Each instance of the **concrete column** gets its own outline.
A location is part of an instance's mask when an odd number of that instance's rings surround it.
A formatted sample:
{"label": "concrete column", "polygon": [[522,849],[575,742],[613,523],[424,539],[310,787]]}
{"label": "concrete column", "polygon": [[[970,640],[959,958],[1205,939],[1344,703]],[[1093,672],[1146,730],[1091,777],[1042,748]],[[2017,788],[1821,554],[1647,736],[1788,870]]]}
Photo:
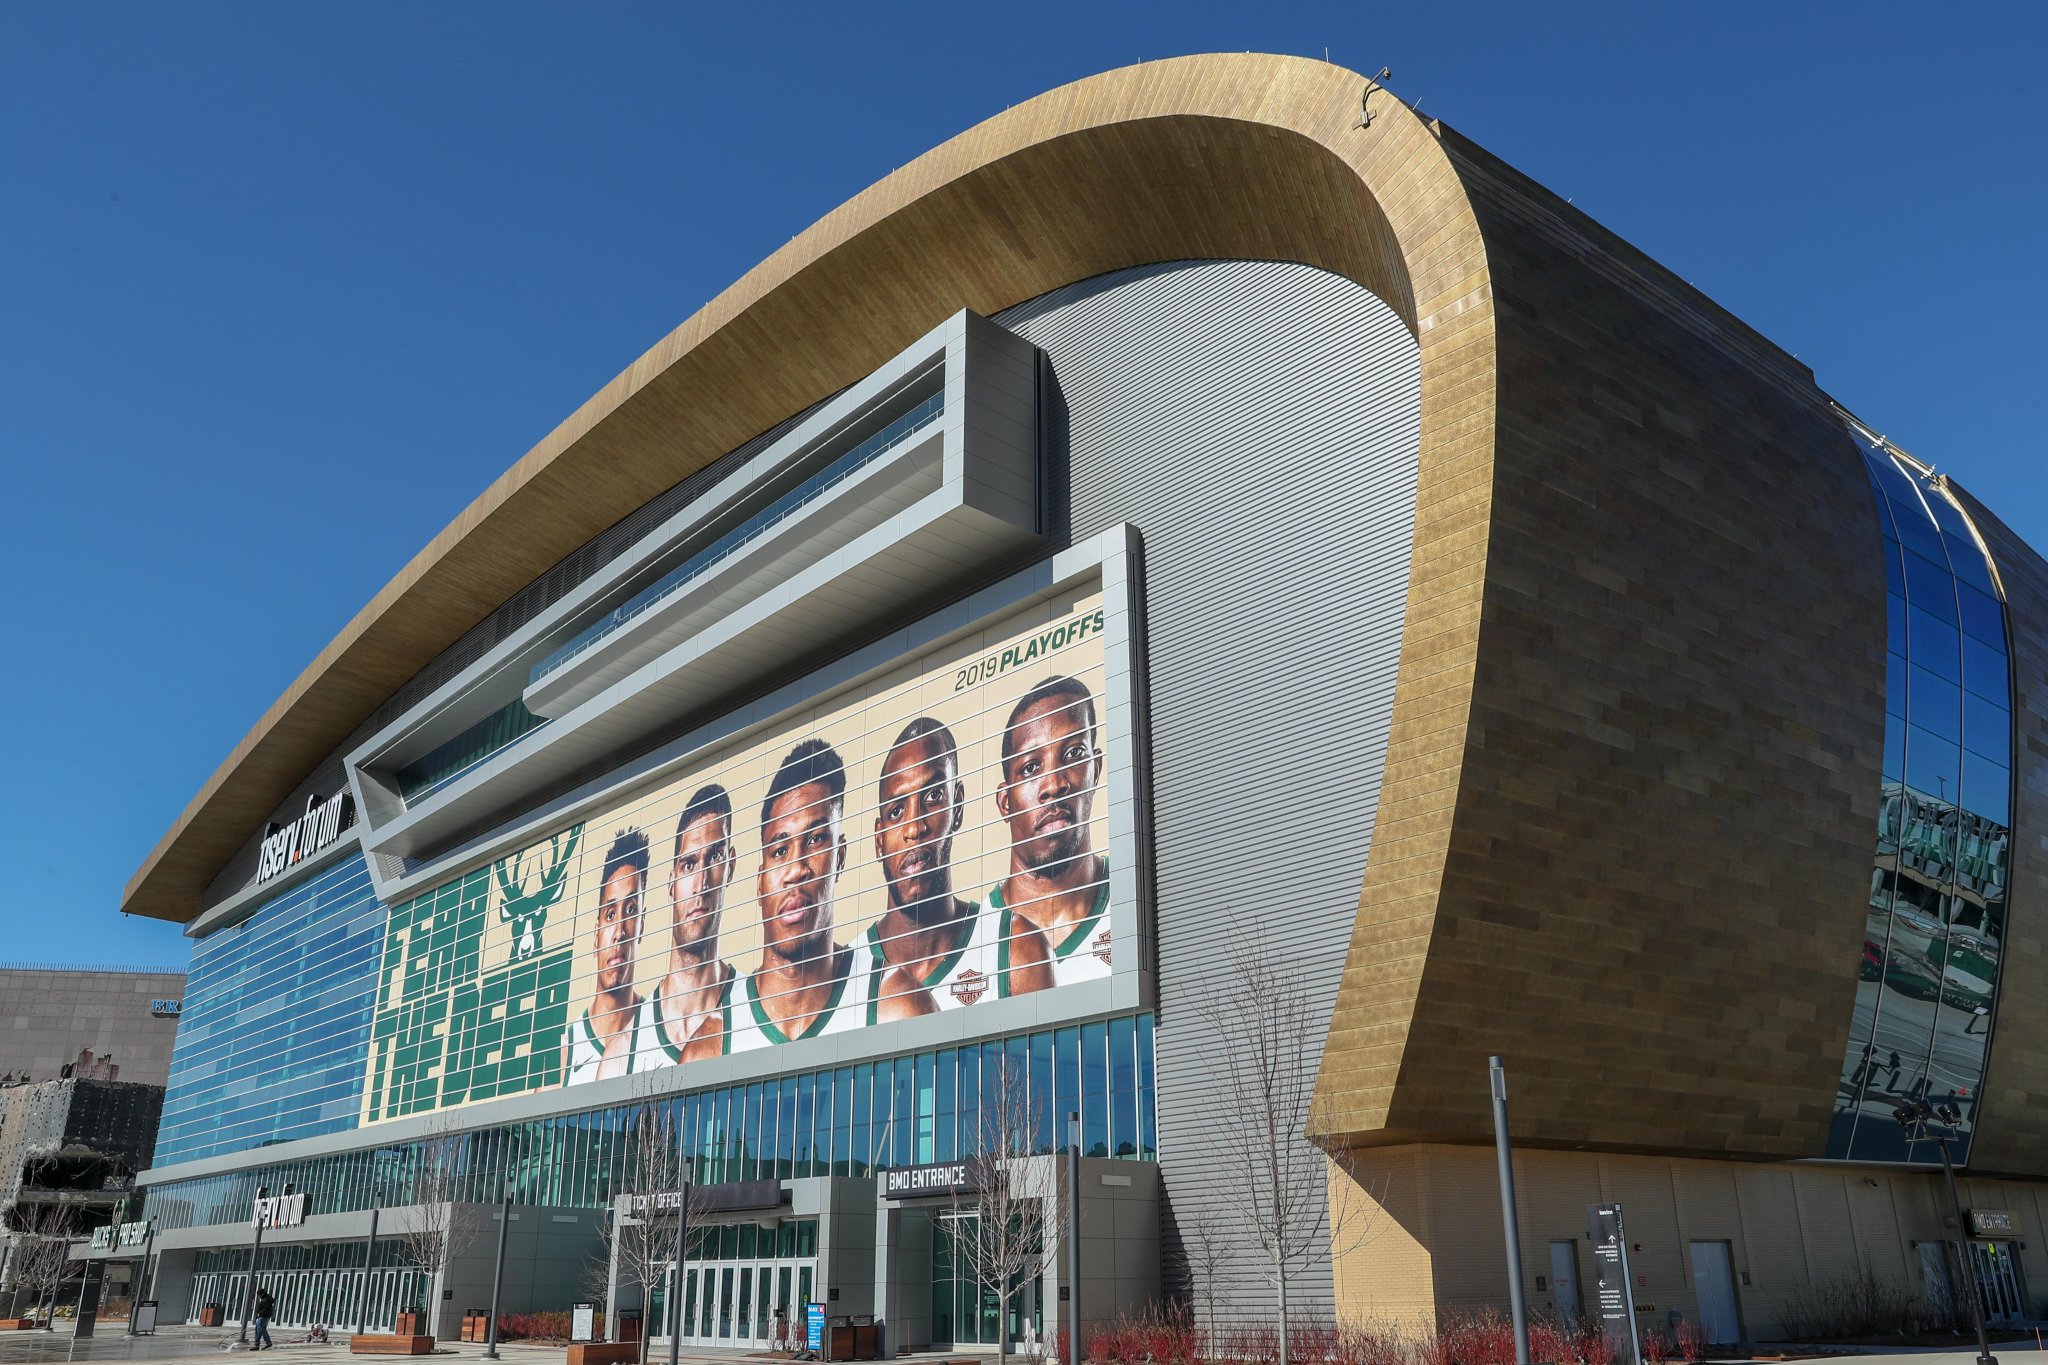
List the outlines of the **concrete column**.
{"label": "concrete column", "polygon": [[883,1328],[882,1340],[884,1357],[893,1358],[898,1352],[898,1335],[896,1328],[902,1300],[897,1273],[897,1262],[901,1259],[902,1211],[894,1202],[878,1200],[876,1217],[873,1306],[876,1319]]}
{"label": "concrete column", "polygon": [[606,1301],[603,1307],[606,1324],[606,1339],[615,1342],[619,1340],[617,1329],[620,1297],[620,1267],[617,1249],[619,1223],[622,1213],[616,1202],[610,1211],[611,1223],[611,1233],[608,1239],[609,1257],[607,1266]]}

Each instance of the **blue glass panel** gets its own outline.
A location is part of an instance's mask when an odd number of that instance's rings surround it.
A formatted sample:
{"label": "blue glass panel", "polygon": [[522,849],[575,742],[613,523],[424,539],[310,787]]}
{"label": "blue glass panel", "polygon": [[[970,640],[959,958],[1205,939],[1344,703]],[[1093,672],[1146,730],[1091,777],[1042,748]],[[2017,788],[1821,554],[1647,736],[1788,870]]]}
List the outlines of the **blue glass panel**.
{"label": "blue glass panel", "polygon": [[1054,1100],[1053,1061],[1053,1034],[1048,1031],[1039,1031],[1030,1036],[1032,1097],[1034,1113],[1035,1150],[1049,1153],[1056,1146],[1057,1110]]}
{"label": "blue glass panel", "polygon": [[1905,556],[1905,571],[1907,582],[1907,597],[1912,606],[1930,612],[1953,626],[1957,621],[1954,579],[1944,563],[1936,563],[1917,553],[1908,552]]}
{"label": "blue glass panel", "polygon": [[1874,472],[1888,499],[1895,502],[1901,501],[1914,508],[1914,516],[1924,519],[1925,514],[1917,509],[1917,491],[1912,481],[1890,457],[1880,452],[1875,452],[1867,460],[1867,467]]}
{"label": "blue glass panel", "polygon": [[1135,1045],[1135,1019],[1123,1018],[1110,1021],[1109,1039],[1112,1109],[1112,1153],[1119,1157],[1134,1158],[1139,1155],[1139,1138],[1137,1121],[1138,1103]]}
{"label": "blue glass panel", "polygon": [[1908,726],[1906,780],[1909,787],[1943,801],[1953,801],[1957,798],[1961,752],[1956,744],[1917,726]]}
{"label": "blue glass panel", "polygon": [[1961,513],[1945,496],[1930,487],[1923,491],[1924,500],[1941,532],[1946,536],[1960,539],[1967,544],[1971,539],[1968,528]]}
{"label": "blue glass panel", "polygon": [[1994,592],[1993,581],[1983,553],[1972,538],[1964,536],[1943,536],[1950,560],[1960,580],[1988,592]]}
{"label": "blue glass panel", "polygon": [[1965,634],[2002,649],[2005,643],[2004,616],[2000,603],[1988,593],[1960,582],[1957,586],[1962,628]]}
{"label": "blue glass panel", "polygon": [[1154,1018],[1150,1013],[1139,1016],[1136,1044],[1139,1068],[1141,1151],[1146,1160],[1154,1159],[1157,1153],[1154,1062]]}
{"label": "blue glass panel", "polygon": [[1890,649],[1903,653],[1907,647],[1908,631],[1908,608],[1903,596],[1896,594],[1887,594],[1888,626],[1887,641]]}
{"label": "blue glass panel", "polygon": [[1905,768],[1905,721],[1900,715],[1888,714],[1886,718],[1885,749],[1883,775],[1889,781],[1903,780]]}
{"label": "blue glass panel", "polygon": [[2001,706],[2009,706],[2009,666],[2003,649],[1985,644],[1973,638],[1966,638],[1962,641],[1964,666],[1963,682],[1967,689]]}
{"label": "blue glass panel", "polygon": [[1962,691],[1957,685],[1921,667],[1915,666],[1911,670],[1908,717],[1910,721],[1954,743],[1962,741]]}
{"label": "blue glass panel", "polygon": [[1903,565],[1901,561],[1901,551],[1896,541],[1888,535],[1883,542],[1883,556],[1885,567],[1887,592],[1903,595],[1906,591]]}
{"label": "blue glass panel", "polygon": [[2010,712],[1966,689],[1963,694],[1965,748],[2001,762],[2008,762],[2013,751]]}
{"label": "blue glass panel", "polygon": [[1923,610],[1916,604],[1910,608],[1909,654],[1913,662],[1933,670],[1951,681],[1961,682],[1960,653],[1961,635],[1955,627]]}
{"label": "blue glass panel", "polygon": [[1906,715],[1906,687],[1909,666],[1904,658],[1897,654],[1888,654],[1886,663],[1887,711],[1896,715]]}
{"label": "blue glass panel", "polygon": [[1941,562],[1947,559],[1944,542],[1916,500],[1904,504],[1892,499],[1890,506],[1901,543],[1909,551],[1919,553],[1931,561]]}
{"label": "blue glass panel", "polygon": [[1973,753],[1964,756],[1961,804],[1965,810],[2004,826],[2010,826],[2010,800],[2011,780],[2009,770],[2003,765]]}

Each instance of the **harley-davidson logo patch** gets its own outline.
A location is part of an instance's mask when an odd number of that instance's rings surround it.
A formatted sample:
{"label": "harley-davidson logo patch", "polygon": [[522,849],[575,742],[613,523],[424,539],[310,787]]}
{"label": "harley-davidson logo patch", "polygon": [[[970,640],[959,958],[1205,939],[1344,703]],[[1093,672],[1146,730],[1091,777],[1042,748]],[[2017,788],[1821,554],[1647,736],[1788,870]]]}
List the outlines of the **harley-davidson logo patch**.
{"label": "harley-davidson logo patch", "polygon": [[971,1005],[987,993],[989,986],[989,975],[976,970],[969,969],[960,973],[950,984],[950,994],[963,1005]]}

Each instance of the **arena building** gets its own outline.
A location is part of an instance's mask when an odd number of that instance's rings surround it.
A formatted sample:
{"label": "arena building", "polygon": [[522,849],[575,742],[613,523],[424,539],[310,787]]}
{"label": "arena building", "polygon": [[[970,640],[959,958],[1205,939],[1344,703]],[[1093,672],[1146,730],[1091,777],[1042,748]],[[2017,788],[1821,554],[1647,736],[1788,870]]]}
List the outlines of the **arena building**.
{"label": "arena building", "polygon": [[[393,1241],[362,1245],[431,1150],[462,1144],[460,1203],[514,1202],[507,1308],[568,1306],[619,1207],[632,1116],[666,1105],[712,1201],[674,1299],[643,1310],[694,1345],[758,1345],[812,1302],[881,1320],[885,1349],[985,1343],[1050,1321],[1071,1290],[1092,1322],[1172,1296],[1247,1307],[1270,1299],[1237,1151],[1247,980],[1299,1015],[1289,1046],[1314,1077],[1314,1249],[1288,1275],[1297,1314],[1414,1320],[1508,1297],[1492,1170],[1488,1056],[1511,1069],[1527,1296],[1540,1311],[1590,1312],[1587,1205],[1623,1205],[1638,1314],[1695,1321],[1716,1341],[1778,1336],[1831,1284],[1867,1277],[1944,1314],[1971,1281],[1994,1317],[2029,1315],[2048,1282],[2047,946],[2025,906],[2048,903],[2048,565],[1970,495],[1830,400],[1807,367],[1563,201],[1354,73],[1316,61],[1234,54],[1147,63],[1055,90],[964,133],[861,193],[747,273],[528,451],[362,609],[229,755],[131,879],[123,909],[186,924],[192,969],[147,1200],[167,1318],[242,1302],[256,1196],[305,1196],[266,1218],[264,1262],[289,1322],[345,1322],[435,1302],[443,1335],[488,1289],[491,1238],[424,1283]],[[1079,1286],[1059,1259],[1002,1304],[963,1275],[946,1175],[1015,1098],[1050,1152],[1080,1116]],[[1939,1175],[1942,1141],[1964,1169],[1960,1226]],[[1922,1100],[1958,1117],[1902,1129]]]}

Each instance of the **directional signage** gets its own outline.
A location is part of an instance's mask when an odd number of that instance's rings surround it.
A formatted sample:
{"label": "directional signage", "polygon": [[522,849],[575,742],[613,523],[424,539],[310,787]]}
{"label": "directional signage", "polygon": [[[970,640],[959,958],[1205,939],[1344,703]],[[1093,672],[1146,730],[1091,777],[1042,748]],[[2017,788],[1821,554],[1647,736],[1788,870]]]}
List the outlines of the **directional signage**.
{"label": "directional signage", "polygon": [[1641,1359],[1627,1243],[1620,1204],[1588,1205],[1589,1239],[1592,1249],[1595,1278],[1595,1310],[1618,1365],[1639,1365]]}

